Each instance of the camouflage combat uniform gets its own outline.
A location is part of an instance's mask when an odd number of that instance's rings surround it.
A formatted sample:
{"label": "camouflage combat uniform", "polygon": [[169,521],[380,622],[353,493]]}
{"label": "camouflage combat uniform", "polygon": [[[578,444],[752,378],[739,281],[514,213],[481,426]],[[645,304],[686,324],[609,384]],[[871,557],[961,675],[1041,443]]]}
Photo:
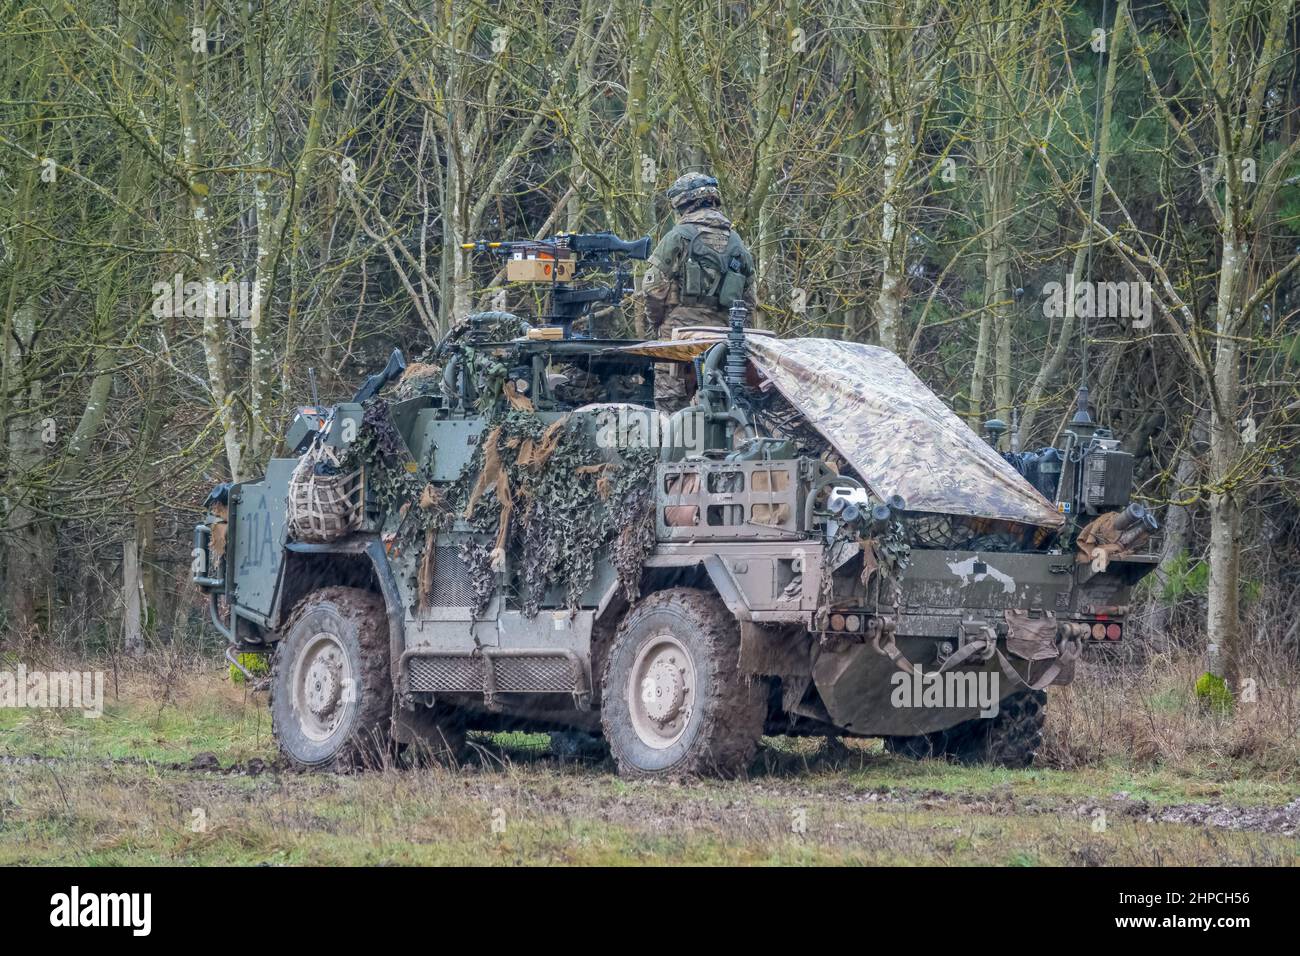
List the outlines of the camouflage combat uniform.
{"label": "camouflage combat uniform", "polygon": [[[723,255],[731,243],[733,233],[732,224],[716,206],[692,209],[679,216],[677,224],[665,235],[652,254],[644,288],[647,325],[655,338],[670,339],[674,329],[695,325],[725,326],[729,320],[727,310],[716,298],[688,293],[686,278],[688,254],[693,237]],[[671,413],[685,406],[689,400],[687,380],[688,368],[678,363],[658,367],[655,383],[655,403],[659,409]],[[756,302],[754,287],[754,269],[752,256],[741,242],[731,246],[743,276],[743,289],[739,296],[753,308]]]}

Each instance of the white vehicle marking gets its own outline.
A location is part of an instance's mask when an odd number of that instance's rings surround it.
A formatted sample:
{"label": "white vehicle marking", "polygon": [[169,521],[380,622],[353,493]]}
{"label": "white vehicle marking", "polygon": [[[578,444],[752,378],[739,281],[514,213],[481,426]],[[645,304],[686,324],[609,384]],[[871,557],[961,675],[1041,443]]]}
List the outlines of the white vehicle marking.
{"label": "white vehicle marking", "polygon": [[975,573],[975,565],[978,559],[973,557],[962,562],[948,563],[950,570],[962,580],[963,586],[981,582],[987,578],[991,578],[1001,583],[1004,593],[1013,594],[1016,586],[1013,578],[984,561],[985,571]]}

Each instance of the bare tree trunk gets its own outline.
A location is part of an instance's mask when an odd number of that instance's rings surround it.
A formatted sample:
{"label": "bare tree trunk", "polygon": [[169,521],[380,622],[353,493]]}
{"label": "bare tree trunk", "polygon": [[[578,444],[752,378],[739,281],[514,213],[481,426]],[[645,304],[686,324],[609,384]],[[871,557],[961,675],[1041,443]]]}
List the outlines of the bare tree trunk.
{"label": "bare tree trunk", "polygon": [[[45,479],[42,472],[45,450],[42,440],[43,425],[37,411],[42,402],[42,387],[38,379],[22,390],[20,401],[11,407],[7,428],[8,448],[7,471],[12,478],[19,478],[17,499],[7,502],[5,518],[7,545],[3,600],[11,625],[46,628],[49,624],[48,588],[53,579],[54,537],[52,522],[42,513],[41,501],[44,497]],[[22,370],[36,331],[36,311],[33,303],[24,303],[15,313],[6,361]]]}
{"label": "bare tree trunk", "polygon": [[[1228,314],[1220,313],[1220,337],[1216,346],[1214,360],[1215,395],[1211,410],[1210,433],[1210,571],[1208,589],[1207,623],[1210,641],[1218,645],[1222,656],[1225,681],[1236,692],[1240,675],[1242,642],[1239,600],[1241,541],[1241,504],[1234,474],[1239,463],[1240,445],[1236,412],[1240,401],[1239,358],[1229,301],[1221,294],[1220,305]],[[1220,288],[1231,292],[1239,263],[1231,241],[1225,242]]]}
{"label": "bare tree trunk", "polygon": [[974,78],[974,99],[971,119],[975,164],[982,200],[981,232],[984,249],[984,290],[976,354],[972,371],[967,413],[972,426],[978,428],[985,413],[985,396],[991,363],[993,384],[993,414],[1006,422],[1010,417],[1013,401],[1012,343],[1015,308],[1010,286],[1010,272],[1013,253],[1010,229],[1021,176],[1021,155],[1012,132],[1011,117],[1026,108],[1018,97],[1036,66],[1039,49],[1027,19],[1030,13],[1024,3],[992,2],[977,12],[969,28],[973,43],[969,58]]}
{"label": "bare tree trunk", "polygon": [[123,640],[126,653],[131,656],[141,656],[145,648],[144,621],[145,617],[139,547],[134,533],[123,542]]}
{"label": "bare tree trunk", "polygon": [[910,151],[905,139],[906,124],[887,115],[884,119],[883,152],[883,200],[880,238],[882,251],[881,266],[881,284],[875,307],[877,340],[882,347],[897,352],[906,282],[904,272],[906,235],[900,220],[899,194],[906,167],[905,155]]}
{"label": "bare tree trunk", "polygon": [[994,389],[995,415],[1005,421],[1009,419],[1012,402],[1011,361],[1011,335],[1013,312],[1013,304],[1009,296],[1009,269],[1006,218],[1009,213],[1004,181],[1005,170],[996,170],[994,187],[996,195],[992,208],[993,222],[989,233],[986,259],[985,288],[986,311],[990,314],[994,340]]}
{"label": "bare tree trunk", "polygon": [[972,427],[978,428],[981,421],[987,372],[989,361],[990,341],[993,336],[993,316],[991,310],[986,308],[981,311],[968,398],[967,417]]}
{"label": "bare tree trunk", "polygon": [[[39,507],[43,479],[40,473],[43,458],[42,427],[37,413],[43,396],[40,379],[27,380],[29,355],[37,333],[37,306],[32,289],[22,287],[25,280],[35,276],[34,246],[30,232],[20,225],[14,232],[18,240],[5,305],[4,340],[0,347],[4,367],[0,370],[0,392],[3,396],[3,427],[7,497],[2,503],[6,545],[3,602],[10,624],[16,627],[48,625],[48,610],[39,593],[51,579],[53,564],[53,534]],[[30,217],[35,207],[36,174],[34,169],[23,178],[17,208]]]}
{"label": "bare tree trunk", "polygon": [[[271,167],[270,116],[260,109],[255,115],[251,139],[254,167],[252,198],[256,223],[256,260],[248,319],[250,343],[250,365],[248,373],[250,404],[249,450],[254,459],[259,458],[272,381],[273,351],[264,321],[268,301],[273,292],[271,274],[274,267],[277,242],[282,233],[277,231],[277,219],[271,208]],[[291,200],[284,199],[285,207]],[[260,66],[261,57],[255,59]]]}
{"label": "bare tree trunk", "polygon": [[177,33],[176,58],[182,168],[185,176],[197,272],[195,279],[205,287],[202,339],[212,402],[220,419],[227,460],[232,478],[237,481],[243,478],[242,466],[246,444],[242,415],[237,414],[232,392],[223,318],[217,314],[215,265],[217,254],[213,221],[214,211],[209,200],[209,187],[199,172],[205,165],[201,151],[198,98],[195,87],[196,79],[190,45],[180,40],[189,34],[184,4],[178,4],[172,20],[172,30]]}
{"label": "bare tree trunk", "polygon": [[1164,537],[1160,561],[1153,575],[1155,596],[1148,622],[1149,643],[1153,650],[1162,652],[1168,649],[1170,608],[1160,597],[1169,582],[1169,568],[1188,548],[1191,526],[1191,505],[1179,503],[1179,499],[1185,498],[1192,490],[1197,479],[1198,465],[1197,450],[1205,441],[1205,430],[1198,418],[1193,424],[1186,444],[1179,454],[1174,476],[1174,486],[1169,496],[1173,500],[1164,511]]}
{"label": "bare tree trunk", "polygon": [[[634,0],[629,26],[631,31],[628,64],[627,123],[631,148],[630,163],[632,210],[631,232],[635,234],[649,228],[654,222],[654,174],[657,170],[649,108],[649,86],[654,62],[662,41],[662,22],[652,4]],[[646,170],[651,171],[649,182],[644,174]]]}

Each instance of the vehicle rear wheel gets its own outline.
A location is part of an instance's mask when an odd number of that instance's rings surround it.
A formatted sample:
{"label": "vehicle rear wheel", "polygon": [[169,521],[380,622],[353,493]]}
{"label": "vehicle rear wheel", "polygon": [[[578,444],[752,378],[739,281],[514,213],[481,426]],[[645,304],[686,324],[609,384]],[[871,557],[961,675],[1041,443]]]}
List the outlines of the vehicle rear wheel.
{"label": "vehicle rear wheel", "polygon": [[739,628],[717,596],[696,589],[676,588],[651,594],[635,606],[621,621],[608,653],[602,688],[602,727],[621,775],[632,776],[735,775],[744,771],[754,756],[766,716],[766,687],[760,679],[748,680],[739,670]]}
{"label": "vehicle rear wheel", "polygon": [[911,758],[946,757],[963,764],[985,763],[1010,768],[1030,767],[1042,743],[1042,731],[1045,719],[1046,692],[1025,689],[1002,700],[997,714],[991,718],[974,718],[946,730],[918,736],[885,738],[885,747],[890,752]]}
{"label": "vehicle rear wheel", "polygon": [[381,597],[371,592],[349,587],[326,587],[311,593],[296,609],[286,634],[275,650],[271,687],[272,730],[281,752],[294,765],[302,769],[341,770],[356,769],[381,762],[389,751],[392,697],[386,615]]}

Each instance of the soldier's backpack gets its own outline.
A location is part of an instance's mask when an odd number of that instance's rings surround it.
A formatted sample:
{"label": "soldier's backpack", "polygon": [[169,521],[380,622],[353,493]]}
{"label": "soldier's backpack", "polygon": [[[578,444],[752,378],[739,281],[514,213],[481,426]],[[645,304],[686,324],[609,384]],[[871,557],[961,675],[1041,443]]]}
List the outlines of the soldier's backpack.
{"label": "soldier's backpack", "polygon": [[747,279],[753,272],[752,260],[742,241],[734,230],[729,233],[726,246],[720,251],[702,238],[705,229],[697,225],[683,224],[680,228],[688,244],[685,260],[681,294],[684,304],[724,310],[730,308],[733,301],[742,297]]}

